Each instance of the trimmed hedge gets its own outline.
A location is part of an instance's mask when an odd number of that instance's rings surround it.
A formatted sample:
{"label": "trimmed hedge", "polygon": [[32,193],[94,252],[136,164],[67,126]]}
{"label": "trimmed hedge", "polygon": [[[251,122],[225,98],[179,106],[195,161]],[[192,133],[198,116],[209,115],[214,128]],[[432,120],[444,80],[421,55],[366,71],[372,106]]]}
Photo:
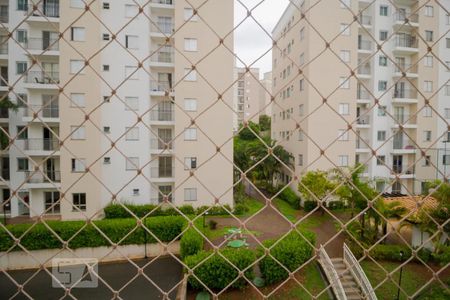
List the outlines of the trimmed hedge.
{"label": "trimmed hedge", "polygon": [[241,204],[236,204],[234,210],[233,214],[234,213],[236,215],[242,215],[248,212],[249,211],[249,207],[244,204],[243,204],[239,203]]}
{"label": "trimmed hedge", "polygon": [[282,191],[279,195],[278,197],[283,200],[290,204],[291,207],[295,209],[299,209],[301,200],[300,197],[290,188],[288,187]]}
{"label": "trimmed hedge", "polygon": [[345,201],[332,201],[328,203],[327,207],[331,210],[335,210],[342,209],[346,208],[346,206],[344,202]]}
{"label": "trimmed hedge", "polygon": [[[86,221],[46,221],[50,228],[64,241],[70,240],[68,246],[73,249],[84,247],[90,247],[111,246],[110,242],[91,224],[86,225]],[[144,229],[138,225],[135,219],[128,218],[128,219],[101,220],[92,222],[114,243],[120,243],[120,245],[140,244],[149,243],[155,243],[156,239],[149,233],[144,233]],[[168,217],[158,217],[148,218],[144,220],[145,226],[159,239],[164,242],[169,242],[173,240],[180,234],[187,224],[186,220],[180,216],[170,216]],[[37,224],[21,238],[20,242],[26,249],[32,250],[63,248],[63,243],[43,224]],[[0,251],[5,251],[11,248],[14,244],[14,240],[4,229],[0,229]],[[14,224],[5,226],[16,238],[20,238],[33,224]],[[21,250],[21,247],[15,247],[14,250]],[[121,240],[126,236],[125,240]]]}
{"label": "trimmed hedge", "polygon": [[[270,250],[270,254],[280,262],[285,267],[290,271],[294,271],[313,256],[313,249],[305,239],[296,232],[292,232]],[[289,274],[279,263],[269,256],[265,256],[260,260],[259,265],[262,274],[267,284],[272,284],[287,279]],[[311,244],[315,245],[315,234],[308,231],[302,232],[302,234],[308,239]],[[275,242],[275,240],[268,240],[262,243],[266,248],[272,246]],[[265,251],[261,248],[257,250],[259,256],[263,256]]]}
{"label": "trimmed hedge", "polygon": [[[161,209],[161,207],[157,208],[157,205],[148,204],[142,205],[126,204],[122,205],[116,204],[112,204],[104,207],[105,219],[114,219],[133,218],[134,216],[123,207],[124,206],[140,219],[146,216],[152,217],[159,216],[179,216],[180,214],[173,208]],[[195,215],[195,209],[190,205],[184,205],[177,208],[184,214],[187,215]],[[148,214],[151,212],[152,212],[149,216]]]}
{"label": "trimmed hedge", "polygon": [[[239,276],[239,272],[235,268],[217,253],[209,257],[214,252],[210,251],[201,251],[195,255],[186,257],[184,261],[187,267],[191,269],[200,264],[194,271],[194,274],[200,279],[202,283],[212,289],[223,289]],[[253,264],[256,260],[256,255],[254,251],[247,249],[226,249],[221,251],[221,254],[236,266],[241,271]],[[192,288],[200,290],[204,289],[204,287],[194,276],[189,276],[188,281]],[[232,284],[232,287],[241,289],[245,287],[246,283],[246,279],[240,278]],[[254,276],[253,268],[251,266],[244,274],[248,280],[253,280]],[[201,262],[208,257],[209,258],[201,264]]]}
{"label": "trimmed hedge", "polygon": [[304,201],[303,207],[304,205],[304,210],[307,212],[309,212],[313,210],[317,207],[317,202],[315,201]]}
{"label": "trimmed hedge", "polygon": [[182,259],[183,259],[188,256],[194,255],[203,250],[204,242],[203,238],[195,229],[191,228],[190,227],[183,235],[180,241],[180,255]]}

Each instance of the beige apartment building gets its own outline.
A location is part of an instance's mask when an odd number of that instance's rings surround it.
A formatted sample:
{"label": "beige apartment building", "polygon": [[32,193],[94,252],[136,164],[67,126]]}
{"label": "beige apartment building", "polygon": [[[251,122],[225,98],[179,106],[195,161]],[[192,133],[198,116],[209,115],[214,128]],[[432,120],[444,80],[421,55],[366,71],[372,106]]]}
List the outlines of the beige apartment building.
{"label": "beige apartment building", "polygon": [[[89,7],[89,12],[85,12],[85,3],[80,0],[60,1],[56,0],[38,1],[37,11],[30,1],[3,0],[0,5],[2,18],[0,59],[2,82],[0,90],[23,107],[17,112],[3,111],[0,120],[3,129],[11,135],[14,144],[2,151],[2,201],[5,214],[11,217],[43,215],[63,219],[76,219],[101,216],[103,207],[112,201],[141,204],[157,204],[167,199],[176,205],[190,204],[194,206],[221,204],[233,205],[232,184],[232,144],[229,140],[233,133],[233,113],[228,107],[233,105],[233,91],[227,91],[234,79],[233,57],[225,47],[220,45],[220,37],[227,36],[223,42],[228,49],[233,49],[233,35],[226,35],[233,29],[234,6],[232,1],[211,0],[206,4],[199,0],[95,1]],[[16,28],[13,39],[6,38],[7,28]],[[59,38],[59,31],[63,31],[63,38]]]}
{"label": "beige apartment building", "polygon": [[[273,31],[273,37],[277,42],[277,48],[273,52],[273,86],[276,103],[272,107],[272,137],[278,140],[295,157],[295,173],[285,172],[280,179],[287,183],[295,176],[301,176],[309,170],[326,170],[336,167],[345,167],[360,163],[365,167],[363,176],[372,182],[379,192],[410,194],[419,193],[424,182],[448,175],[450,160],[445,142],[450,140],[447,131],[450,114],[450,33],[450,17],[436,2],[393,0],[367,1],[363,0],[331,1],[318,1],[299,0],[289,5]],[[450,1],[442,1],[443,6],[450,9]],[[309,22],[301,18],[302,12]],[[432,47],[432,54],[427,51],[428,47]],[[379,44],[383,51],[377,51]],[[354,23],[354,15],[359,19]],[[296,182],[291,186],[296,190]]]}

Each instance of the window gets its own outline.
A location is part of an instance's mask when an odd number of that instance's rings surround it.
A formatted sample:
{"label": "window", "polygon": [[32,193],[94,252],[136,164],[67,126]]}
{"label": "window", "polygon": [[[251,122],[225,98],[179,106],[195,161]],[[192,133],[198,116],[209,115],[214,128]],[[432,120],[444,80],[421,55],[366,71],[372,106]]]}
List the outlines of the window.
{"label": "window", "polygon": [[378,91],[386,91],[387,87],[387,81],[383,81],[381,80],[379,81],[378,82]]}
{"label": "window", "polygon": [[71,41],[85,41],[85,28],[83,27],[71,27]]}
{"label": "window", "polygon": [[187,21],[197,21],[198,19],[198,17],[196,13],[194,16],[194,12],[193,8],[184,8],[184,20]]}
{"label": "window", "polygon": [[73,211],[81,210],[82,211],[86,211],[86,206],[87,208],[86,201],[86,193],[73,193],[72,195],[73,207]]}
{"label": "window", "polygon": [[381,166],[385,165],[386,161],[386,156],[382,155],[383,156],[377,156],[377,165],[380,166]]}
{"label": "window", "polygon": [[344,115],[349,115],[349,104],[347,103],[342,103],[340,104],[339,105],[339,114]]}
{"label": "window", "polygon": [[[300,66],[304,64],[305,63],[304,54],[305,53],[301,53],[299,59],[299,64]],[[290,72],[290,67],[288,67],[289,72],[288,70],[289,74]]]}
{"label": "window", "polygon": [[73,93],[70,95],[71,103],[71,107],[85,107],[85,94],[79,93]]}
{"label": "window", "polygon": [[450,165],[450,155],[443,155],[443,165]]}
{"label": "window", "polygon": [[350,87],[350,79],[346,77],[340,77],[339,84],[341,89],[349,89]]}
{"label": "window", "polygon": [[425,106],[423,109],[423,116],[426,117],[432,117],[432,108],[429,106]]}
{"label": "window", "polygon": [[109,157],[104,157],[103,162],[105,164],[111,164],[111,158]]}
{"label": "window", "polygon": [[28,0],[17,0],[17,10],[22,11],[27,11],[28,9]]}
{"label": "window", "polygon": [[126,170],[128,171],[137,170],[139,167],[139,158],[137,157],[127,157],[126,160]]}
{"label": "window", "polygon": [[27,32],[26,30],[18,29],[16,34],[17,42],[20,43],[27,43]]}
{"label": "window", "polygon": [[386,106],[379,106],[377,111],[377,115],[380,116],[386,116],[386,112],[387,108]]}
{"label": "window", "polygon": [[126,48],[131,49],[138,49],[139,39],[139,37],[134,35],[126,35],[125,38],[125,44]]}
{"label": "window", "polygon": [[303,156],[304,155],[300,154],[298,156],[298,164],[299,166],[303,166]]}
{"label": "window", "polygon": [[431,166],[431,156],[428,155],[424,157],[423,167],[424,165],[424,167],[428,167]]}
{"label": "window", "polygon": [[299,116],[304,116],[304,105],[302,104],[300,105],[299,106]]}
{"label": "window", "polygon": [[341,23],[340,28],[341,35],[348,36],[351,34],[350,28],[349,24],[343,23]]}
{"label": "window", "polygon": [[70,3],[70,7],[73,8],[85,8],[85,2],[84,4],[83,0],[71,0]]}
{"label": "window", "polygon": [[125,78],[133,80],[137,80],[139,78],[138,75],[138,68],[135,66],[125,66]]}
{"label": "window", "polygon": [[83,60],[70,60],[70,70],[71,74],[77,74],[75,73],[83,74],[84,72],[83,67],[84,69],[85,64]]}
{"label": "window", "polygon": [[450,48],[450,38],[446,38],[446,48]]}
{"label": "window", "polygon": [[140,192],[140,190],[138,189],[133,189],[132,192],[133,196],[139,196]]}
{"label": "window", "polygon": [[110,3],[108,2],[103,2],[103,9],[110,9]]}
{"label": "window", "polygon": [[84,172],[85,170],[85,159],[71,159],[71,168],[72,172]]}
{"label": "window", "polygon": [[424,141],[429,142],[431,141],[432,137],[432,131],[427,130],[425,131],[424,132]]}
{"label": "window", "polygon": [[388,61],[386,56],[379,56],[379,66],[387,66]]}
{"label": "window", "polygon": [[16,72],[18,75],[23,74],[27,72],[27,62],[16,62]]}
{"label": "window", "polygon": [[450,25],[450,14],[447,14],[446,17],[446,25]]}
{"label": "window", "polygon": [[110,66],[108,65],[104,65],[102,66],[103,70],[103,71],[108,72],[106,71],[110,71]]}
{"label": "window", "polygon": [[433,6],[427,5],[425,5],[425,11],[424,15],[428,17],[433,17],[434,13],[434,11]]}
{"label": "window", "polygon": [[298,134],[298,141],[303,141],[304,139],[304,135],[303,131],[300,130]]}
{"label": "window", "polygon": [[184,71],[185,75],[184,80],[187,81],[196,81],[197,79],[197,73],[196,71],[191,69],[192,68],[185,68],[185,73]]}
{"label": "window", "polygon": [[85,127],[83,126],[71,126],[71,133],[72,131],[71,138],[73,140],[85,140],[86,138]]}
{"label": "window", "polygon": [[184,160],[185,168],[184,166],[185,170],[197,169],[197,158],[195,157],[186,157]]}
{"label": "window", "polygon": [[351,8],[351,0],[341,0],[340,3],[340,7],[343,8]]}
{"label": "window", "polygon": [[126,127],[125,130],[126,130],[126,134],[125,136],[127,141],[138,141],[139,139],[139,127]]}
{"label": "window", "polygon": [[450,85],[445,85],[444,90],[445,97],[446,96],[450,96]]}
{"label": "window", "polygon": [[339,158],[339,166],[343,167],[347,167],[349,164],[349,156],[347,155],[340,155]]}
{"label": "window", "polygon": [[184,140],[188,141],[192,141],[197,140],[197,129],[195,128],[187,128],[184,133]]}
{"label": "window", "polygon": [[127,18],[131,18],[136,17],[137,14],[138,16],[139,10],[137,5],[127,4],[125,6],[125,17]]}
{"label": "window", "polygon": [[377,192],[382,193],[386,192],[385,191],[385,182],[381,181],[376,181],[376,188]]}
{"label": "window", "polygon": [[433,90],[433,82],[431,81],[424,81],[424,92],[432,92]]}
{"label": "window", "polygon": [[304,90],[304,79],[302,79],[299,81],[300,91],[302,91]]}
{"label": "window", "polygon": [[16,170],[21,171],[28,171],[29,169],[29,162],[27,158],[17,158],[18,165],[18,169]]}
{"label": "window", "polygon": [[380,8],[380,16],[388,16],[388,6],[386,5],[381,5]]}
{"label": "window", "polygon": [[190,111],[194,112],[197,111],[197,101],[196,99],[188,98],[186,99],[184,99],[184,110],[186,111]]}
{"label": "window", "polygon": [[341,129],[339,130],[338,131],[338,140],[341,141],[348,141],[349,139],[349,134],[347,130]]}
{"label": "window", "polygon": [[445,117],[446,119],[450,119],[450,108],[446,108],[445,111]]}
{"label": "window", "polygon": [[184,41],[184,50],[187,51],[197,51],[197,39],[191,38],[185,38]]}
{"label": "window", "polygon": [[381,142],[381,141],[385,141],[386,139],[386,131],[377,131],[377,140]]}
{"label": "window", "polygon": [[110,35],[107,33],[106,33],[102,35],[102,39],[105,41],[109,41],[110,39]]}
{"label": "window", "polygon": [[428,42],[432,42],[433,40],[433,31],[426,30],[425,33],[425,40]]}
{"label": "window", "polygon": [[305,37],[305,28],[303,28],[305,27],[301,28],[300,33],[300,40],[303,40]]}
{"label": "window", "polygon": [[433,57],[432,55],[428,55],[424,57],[424,66],[427,67],[433,67]]}
{"label": "window", "polygon": [[197,189],[195,188],[185,188],[184,191],[184,200],[187,201],[196,201],[197,199]]}
{"label": "window", "polygon": [[380,41],[385,41],[387,39],[388,35],[388,31],[384,30],[381,30],[379,33],[379,37]]}
{"label": "window", "polygon": [[103,128],[103,132],[107,134],[110,134],[111,132],[111,130],[109,126],[104,126]]}
{"label": "window", "polygon": [[17,139],[22,140],[28,139],[28,127],[24,126],[17,126]]}
{"label": "window", "polygon": [[349,63],[350,61],[350,56],[351,52],[348,50],[341,50],[340,53],[340,57],[344,62]]}
{"label": "window", "polygon": [[125,97],[125,101],[126,105],[125,106],[125,110],[134,111],[138,111],[139,109],[139,98],[137,97]]}

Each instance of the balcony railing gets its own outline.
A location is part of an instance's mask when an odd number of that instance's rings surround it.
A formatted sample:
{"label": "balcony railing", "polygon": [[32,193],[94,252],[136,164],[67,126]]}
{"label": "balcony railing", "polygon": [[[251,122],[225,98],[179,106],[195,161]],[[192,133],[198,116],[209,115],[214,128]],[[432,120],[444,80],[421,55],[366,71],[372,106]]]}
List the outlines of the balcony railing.
{"label": "balcony railing", "polygon": [[167,81],[151,81],[150,83],[150,87],[151,91],[156,92],[162,92],[169,91],[172,89],[172,85],[171,82]]}
{"label": "balcony railing", "polygon": [[32,50],[41,50],[54,51],[58,51],[59,49],[59,41],[50,39],[50,40],[39,38],[29,38],[26,45],[27,49]]}
{"label": "balcony railing", "polygon": [[7,11],[2,11],[0,14],[0,23],[8,23],[9,21],[9,15]]}
{"label": "balcony railing", "polygon": [[35,5],[31,4],[28,5],[28,11],[25,13],[28,15],[42,17],[44,17],[59,18],[60,14],[59,13],[59,3],[47,3],[39,2],[41,3],[37,5],[37,9],[36,10],[34,9]]}
{"label": "balcony railing", "polygon": [[170,178],[174,176],[174,168],[172,167],[158,168],[160,167],[152,167],[151,170],[151,178]]}
{"label": "balcony railing", "polygon": [[[172,150],[174,147],[173,142],[172,144],[171,139],[166,142],[165,143],[163,139],[152,138],[150,141],[150,146],[152,150],[156,150],[161,151],[168,149],[168,150]],[[166,149],[166,145],[167,143],[167,147]]]}
{"label": "balcony railing", "polygon": [[6,42],[2,44],[0,46],[0,54],[8,54],[8,45]]}
{"label": "balcony railing", "polygon": [[359,15],[358,18],[359,23],[363,24],[361,25],[365,25],[369,26],[372,25],[372,18],[371,16],[363,15]]}
{"label": "balcony railing", "polygon": [[361,50],[371,51],[372,49],[372,41],[364,40],[360,40],[358,43],[358,49]]}
{"label": "balcony railing", "polygon": [[418,69],[417,64],[413,64],[397,63],[397,64],[395,67],[395,72],[399,73],[403,72],[408,73],[417,73],[418,71]]}
{"label": "balcony railing", "polygon": [[58,140],[56,139],[44,138],[30,138],[32,139],[27,139],[23,140],[24,142],[24,150],[33,151],[55,151],[60,149],[60,145]]}
{"label": "balcony railing", "polygon": [[1,171],[1,176],[3,180],[10,180],[10,169],[8,168],[2,168]]}
{"label": "balcony railing", "polygon": [[417,97],[417,90],[413,89],[395,89],[393,93],[393,98],[404,99],[416,99]]}
{"label": "balcony railing", "polygon": [[419,15],[417,14],[413,14],[409,15],[402,12],[397,12],[393,15],[395,23],[396,22],[400,22],[404,23],[408,18],[409,22],[418,23],[419,19]]}
{"label": "balcony railing", "polygon": [[413,167],[406,168],[408,167],[401,165],[403,164],[399,164],[397,165],[393,165],[392,168],[392,173],[395,174],[399,174],[403,173],[406,175],[411,175],[415,174],[415,168]]}
{"label": "balcony railing", "polygon": [[416,37],[411,35],[400,35],[396,34],[394,38],[394,42],[396,47],[413,48],[418,48],[418,41]]}
{"label": "balcony railing", "polygon": [[360,89],[362,90],[357,90],[357,99],[362,100],[370,100],[370,95],[368,91],[366,90],[364,90]]}
{"label": "balcony railing", "polygon": [[404,114],[393,114],[394,122],[397,124],[417,124],[417,119],[415,115],[406,114],[406,113]]}
{"label": "balcony railing", "polygon": [[369,125],[370,123],[370,117],[368,116],[359,116],[357,120],[357,124],[362,125]]}
{"label": "balcony railing", "polygon": [[359,139],[361,140],[356,140],[356,149],[367,149],[370,147],[366,144],[368,144],[368,141],[364,139]]}
{"label": "balcony railing", "polygon": [[9,118],[9,109],[7,108],[0,108],[0,118],[5,118],[5,119]]}
{"label": "balcony railing", "polygon": [[29,71],[26,76],[25,81],[26,83],[47,84],[58,84],[59,82],[59,72],[54,72],[34,71]]}
{"label": "balcony railing", "polygon": [[27,105],[29,106],[23,108],[23,113],[24,117],[34,117],[34,114],[37,113],[39,117],[46,118],[59,118],[59,107],[51,107],[39,105]]}
{"label": "balcony railing", "polygon": [[158,51],[152,54],[151,56],[151,60],[152,62],[167,63],[173,63],[174,59],[174,53],[171,49],[170,51]]}
{"label": "balcony railing", "polygon": [[156,22],[156,24],[151,26],[151,30],[152,32],[161,33],[168,35],[172,34],[174,31],[174,23],[172,22]]}
{"label": "balcony railing", "polygon": [[174,121],[174,110],[169,110],[158,109],[150,111],[150,120],[153,121],[169,122]]}
{"label": "balcony railing", "polygon": [[61,182],[61,172],[59,171],[41,171],[43,172],[37,171],[34,172],[30,171],[26,171],[25,174],[27,183],[46,183],[57,182]]}
{"label": "balcony railing", "polygon": [[411,150],[416,149],[413,143],[410,139],[404,138],[394,138],[393,143],[393,149],[396,150]]}
{"label": "balcony railing", "polygon": [[371,66],[369,65],[366,65],[358,67],[357,72],[357,74],[362,75],[370,75],[371,73]]}
{"label": "balcony railing", "polygon": [[176,0],[151,0],[151,3],[162,4],[169,5],[173,5],[175,1]]}

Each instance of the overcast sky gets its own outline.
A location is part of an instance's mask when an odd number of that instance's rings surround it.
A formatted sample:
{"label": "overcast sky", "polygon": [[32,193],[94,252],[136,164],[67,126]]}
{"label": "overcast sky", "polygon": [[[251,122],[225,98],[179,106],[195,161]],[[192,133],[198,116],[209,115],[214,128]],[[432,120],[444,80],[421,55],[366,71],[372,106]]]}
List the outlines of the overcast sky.
{"label": "overcast sky", "polygon": [[[253,19],[247,18],[235,31],[235,51],[241,60],[248,65],[252,63],[268,50],[272,47],[272,40],[260,27]],[[270,34],[282,14],[289,3],[289,0],[265,0],[253,10],[252,14],[261,26]],[[242,4],[235,0],[235,25],[239,24],[247,16],[246,9],[243,4],[250,10],[263,0],[240,0]],[[261,68],[261,75],[265,72],[271,71],[271,53],[269,52],[252,66]],[[237,63],[239,67],[239,61]]]}

